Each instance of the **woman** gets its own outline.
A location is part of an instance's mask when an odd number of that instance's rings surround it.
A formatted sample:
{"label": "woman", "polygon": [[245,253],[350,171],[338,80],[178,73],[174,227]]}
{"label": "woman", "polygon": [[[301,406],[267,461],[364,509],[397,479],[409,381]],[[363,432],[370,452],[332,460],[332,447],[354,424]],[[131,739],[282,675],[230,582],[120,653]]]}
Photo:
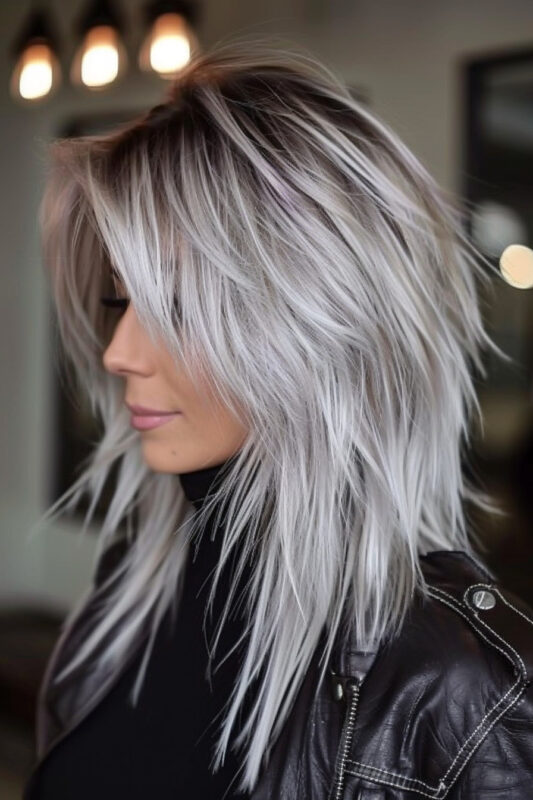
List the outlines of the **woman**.
{"label": "woman", "polygon": [[533,773],[533,617],[531,609],[496,581],[474,550],[462,503],[467,499],[493,513],[498,509],[462,475],[460,450],[472,408],[479,412],[470,367],[482,370],[481,346],[496,347],[484,331],[478,307],[476,277],[488,280],[481,257],[462,233],[462,216],[407,147],[325,67],[306,54],[276,49],[261,41],[235,41],[194,57],[160,103],[136,121],[106,135],[55,141],[40,220],[63,346],[81,385],[104,422],[104,434],[83,473],[61,501],[70,509],[86,491],[95,503],[111,467],[117,466],[114,493],[101,528],[94,583],[67,621],[41,686],[37,723],[38,763],[26,788],[25,798],[267,798],[339,800],[343,798],[526,798]]}

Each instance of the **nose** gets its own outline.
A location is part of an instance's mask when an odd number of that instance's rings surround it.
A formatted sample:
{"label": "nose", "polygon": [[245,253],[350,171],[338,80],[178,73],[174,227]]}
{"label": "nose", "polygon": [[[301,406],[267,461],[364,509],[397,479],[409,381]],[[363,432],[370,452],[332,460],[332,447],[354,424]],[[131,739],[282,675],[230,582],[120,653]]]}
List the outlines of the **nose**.
{"label": "nose", "polygon": [[126,375],[132,373],[145,375],[150,373],[150,368],[142,338],[142,330],[131,303],[121,316],[114,330],[111,340],[103,354],[102,359],[103,366],[108,372],[118,375]]}

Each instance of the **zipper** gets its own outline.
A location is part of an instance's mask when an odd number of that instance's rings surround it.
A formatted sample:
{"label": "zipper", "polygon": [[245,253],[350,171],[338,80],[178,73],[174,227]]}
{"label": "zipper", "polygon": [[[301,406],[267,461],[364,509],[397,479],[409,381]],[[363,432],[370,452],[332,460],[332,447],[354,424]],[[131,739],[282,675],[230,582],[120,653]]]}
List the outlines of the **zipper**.
{"label": "zipper", "polygon": [[360,690],[362,680],[354,676],[340,676],[333,673],[334,698],[338,701],[344,700],[346,708],[336,764],[335,773],[332,789],[328,800],[341,800],[343,792],[346,766],[353,738]]}

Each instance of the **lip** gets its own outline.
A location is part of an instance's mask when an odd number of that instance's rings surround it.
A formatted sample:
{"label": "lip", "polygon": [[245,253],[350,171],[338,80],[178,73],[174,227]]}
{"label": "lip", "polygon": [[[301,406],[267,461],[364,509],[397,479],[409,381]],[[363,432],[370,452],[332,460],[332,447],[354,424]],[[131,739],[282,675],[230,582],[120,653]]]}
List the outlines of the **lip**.
{"label": "lip", "polygon": [[178,410],[170,411],[166,411],[143,406],[136,404],[132,404],[126,401],[125,404],[132,413],[137,416],[162,416],[169,415],[177,413],[182,413]]}
{"label": "lip", "polygon": [[179,411],[170,412],[153,409],[135,404],[125,403],[125,404],[131,412],[131,417],[130,421],[132,426],[139,430],[146,430],[157,427],[164,424],[177,415],[183,413]]}
{"label": "lip", "polygon": [[138,430],[148,430],[164,424],[173,418],[181,414],[181,412],[174,412],[172,413],[166,413],[162,415],[149,415],[145,414],[139,415],[132,414],[130,420],[131,425]]}

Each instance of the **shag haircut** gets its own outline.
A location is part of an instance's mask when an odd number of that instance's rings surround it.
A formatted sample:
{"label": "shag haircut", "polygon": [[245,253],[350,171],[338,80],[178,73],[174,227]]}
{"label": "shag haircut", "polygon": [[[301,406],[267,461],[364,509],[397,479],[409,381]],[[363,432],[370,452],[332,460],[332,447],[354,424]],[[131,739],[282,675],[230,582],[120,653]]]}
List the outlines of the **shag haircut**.
{"label": "shag haircut", "polygon": [[[397,635],[415,590],[427,593],[418,555],[434,549],[463,549],[479,561],[462,502],[467,499],[490,513],[500,513],[489,497],[463,475],[461,460],[472,410],[482,417],[471,372],[487,373],[480,354],[483,344],[505,357],[483,328],[476,278],[488,282],[492,264],[469,242],[461,210],[393,131],[353,95],[345,83],[305,50],[238,38],[195,55],[171,85],[163,101],[137,119],[106,134],[54,140],[49,145],[49,171],[39,213],[43,255],[51,280],[61,348],[104,431],[80,475],[42,519],[73,508],[85,492],[91,498],[83,526],[86,530],[111,469],[116,468],[115,488],[99,533],[97,558],[125,525],[129,542],[128,552],[101,589],[111,588],[93,630],[58,681],[82,662],[93,672],[108,662],[118,663],[142,625],[151,631],[131,698],[136,704],[157,626],[166,610],[179,599],[188,549],[201,535],[213,504],[225,510],[223,549],[209,597],[211,603],[222,566],[242,537],[238,575],[253,552],[246,602],[249,644],[223,721],[210,769],[218,769],[229,746],[242,749],[242,790],[253,790],[325,630],[321,683],[334,640],[346,624],[354,626],[362,649]],[[244,413],[249,434],[210,500],[196,512],[184,495],[178,475],[152,472],[142,460],[139,433],[130,427],[122,379],[105,371],[102,360],[119,312],[103,307],[99,298],[110,293],[112,274],[118,275],[147,333],[162,339],[195,381],[208,374],[221,399],[235,415]],[[246,723],[231,736],[247,689],[260,673],[262,678]],[[230,594],[218,630],[222,627],[234,599]]]}

